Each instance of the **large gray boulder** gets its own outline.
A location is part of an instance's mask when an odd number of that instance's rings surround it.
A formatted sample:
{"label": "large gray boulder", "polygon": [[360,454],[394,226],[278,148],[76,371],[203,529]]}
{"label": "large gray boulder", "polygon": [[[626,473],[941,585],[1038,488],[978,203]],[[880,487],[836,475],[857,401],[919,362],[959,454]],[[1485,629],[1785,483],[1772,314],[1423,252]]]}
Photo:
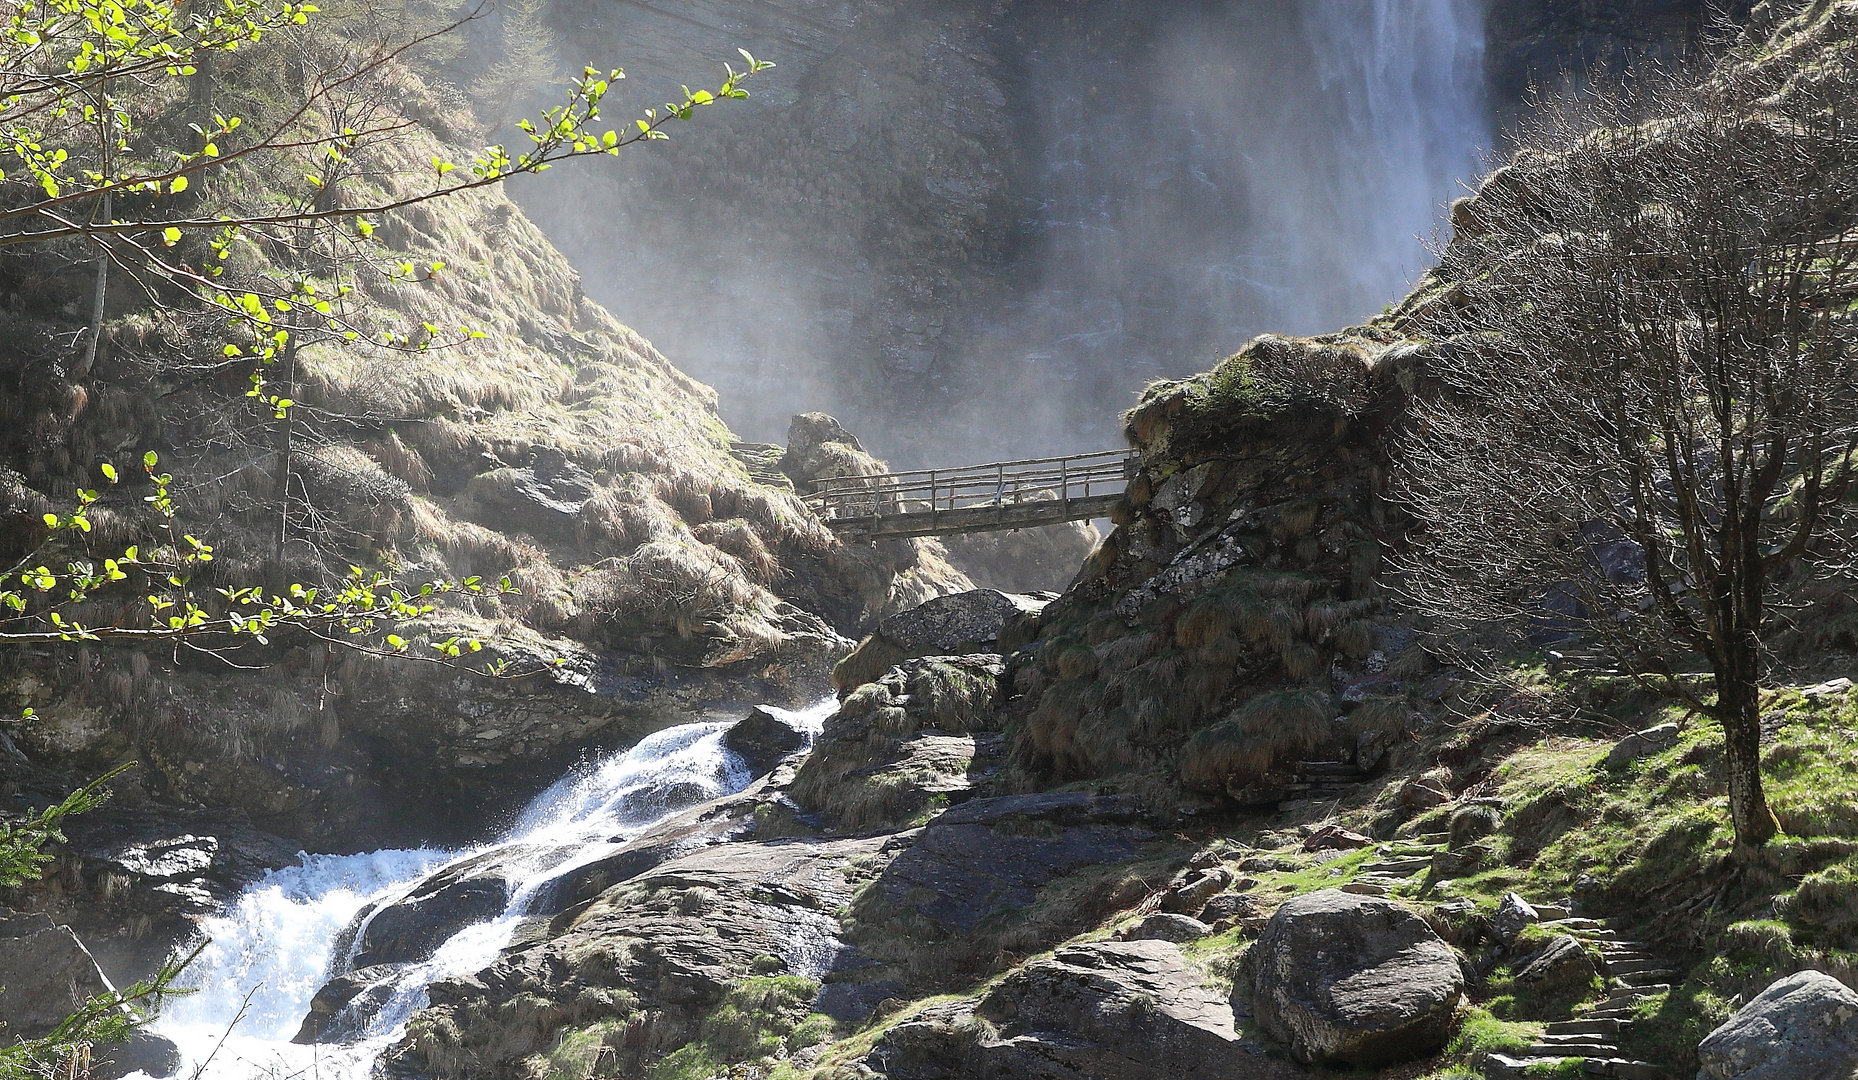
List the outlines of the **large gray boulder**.
{"label": "large gray boulder", "polygon": [[910,655],[959,654],[977,651],[995,642],[1008,619],[1023,613],[1041,611],[1046,602],[1028,596],[1004,593],[988,589],[978,589],[934,599],[916,607],[884,618],[878,626],[882,636],[904,649]]}
{"label": "large gray boulder", "polygon": [[1697,1080],[1849,1080],[1858,1075],[1858,994],[1832,977],[1817,971],[1803,971],[1776,981],[1706,1037],[1697,1048],[1701,1067]]}
{"label": "large gray boulder", "polygon": [[882,618],[876,630],[834,669],[833,680],[842,697],[862,685],[878,679],[896,665],[912,658],[1005,652],[999,641],[1008,624],[1038,616],[1050,602],[1045,598],[986,589],[977,589],[931,599],[917,606]]}
{"label": "large gray boulder", "polygon": [[724,745],[740,757],[752,776],[765,776],[790,755],[805,749],[810,740],[807,733],[763,706],[755,706],[746,717],[729,728],[723,738]]}
{"label": "large gray boulder", "polygon": [[1393,901],[1327,889],[1290,900],[1278,909],[1243,960],[1235,982],[1235,1008],[1248,1004],[1264,1032],[1288,1045],[1294,1058],[1306,1064],[1372,1066],[1421,1057],[1446,1041],[1450,1019],[1463,994],[1463,977],[1455,954],[1416,913]]}

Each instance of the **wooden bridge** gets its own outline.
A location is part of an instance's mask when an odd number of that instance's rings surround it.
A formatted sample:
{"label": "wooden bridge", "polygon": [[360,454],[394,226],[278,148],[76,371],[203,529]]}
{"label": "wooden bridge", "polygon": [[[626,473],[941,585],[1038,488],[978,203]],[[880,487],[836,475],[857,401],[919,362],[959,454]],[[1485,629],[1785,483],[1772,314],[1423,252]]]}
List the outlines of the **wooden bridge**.
{"label": "wooden bridge", "polygon": [[941,470],[923,470],[818,480],[805,500],[839,536],[864,539],[936,536],[1017,529],[1105,516],[1121,498],[1137,464],[1134,451],[1121,451],[996,463]]}

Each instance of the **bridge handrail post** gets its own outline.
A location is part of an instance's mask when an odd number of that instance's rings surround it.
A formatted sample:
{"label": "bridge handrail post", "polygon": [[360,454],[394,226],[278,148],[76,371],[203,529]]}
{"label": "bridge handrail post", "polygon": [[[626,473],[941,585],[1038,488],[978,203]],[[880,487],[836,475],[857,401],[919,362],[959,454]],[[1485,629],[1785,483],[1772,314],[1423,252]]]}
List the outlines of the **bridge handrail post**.
{"label": "bridge handrail post", "polygon": [[1061,502],[1064,514],[1069,515],[1069,475],[1068,470],[1069,458],[1061,458],[1059,462],[1061,490]]}

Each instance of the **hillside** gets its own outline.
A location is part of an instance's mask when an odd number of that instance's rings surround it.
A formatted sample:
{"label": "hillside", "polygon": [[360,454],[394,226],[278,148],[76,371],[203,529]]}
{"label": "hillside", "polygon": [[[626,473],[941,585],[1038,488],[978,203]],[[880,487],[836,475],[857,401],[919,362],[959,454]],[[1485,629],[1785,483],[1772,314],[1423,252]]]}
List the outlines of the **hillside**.
{"label": "hillside", "polygon": [[[1473,678],[1393,602],[1387,587],[1407,524],[1386,497],[1391,440],[1439,342],[1427,306],[1477,295],[1448,251],[1443,269],[1376,323],[1313,339],[1264,336],[1205,376],[1153,385],[1126,422],[1144,463],[1114,528],[1067,594],[1038,611],[1006,616],[991,649],[969,633],[926,644],[874,682],[853,685],[897,656],[883,643],[841,669],[842,703],[807,757],[721,804],[629,847],[649,868],[566,907],[481,974],[439,983],[394,1060],[439,1075],[720,1075],[732,1069],[780,1076],[1296,1076],[1324,1056],[1313,1019],[1286,1026],[1270,987],[1304,975],[1278,924],[1388,897],[1425,920],[1406,942],[1439,935],[1455,962],[1386,978],[1416,988],[1435,984],[1447,1023],[1402,1045],[1368,1036],[1338,1059],[1385,1077],[1494,1076],[1573,1073],[1651,1077],[1695,1074],[1700,1040],[1779,976],[1811,968],[1850,981],[1849,887],[1853,657],[1835,585],[1816,634],[1789,639],[1764,706],[1770,798],[1785,834],[1754,856],[1732,856],[1720,732],[1579,654],[1513,656]],[[1722,93],[1765,115],[1850,100],[1852,4],[1761,5],[1719,74]],[[828,911],[826,959],[783,948],[783,926],[812,925]],[[785,894],[763,893],[758,859],[792,851]],[[1490,182],[1526,188],[1538,159],[1522,158]],[[1480,194],[1455,219],[1503,229]],[[1422,1008],[1379,982],[1373,1009]],[[1639,132],[1648,155],[1684,118]],[[712,940],[701,924],[744,927]],[[1739,1074],[1711,1058],[1709,1077]]]}

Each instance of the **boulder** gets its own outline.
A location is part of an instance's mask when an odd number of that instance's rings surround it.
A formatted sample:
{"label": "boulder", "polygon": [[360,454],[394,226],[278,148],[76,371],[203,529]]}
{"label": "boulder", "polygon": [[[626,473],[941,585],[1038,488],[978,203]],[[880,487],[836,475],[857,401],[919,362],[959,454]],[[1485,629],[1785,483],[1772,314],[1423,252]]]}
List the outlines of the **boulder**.
{"label": "boulder", "polygon": [[740,757],[752,775],[758,777],[768,774],[786,757],[806,748],[810,741],[808,733],[764,707],[756,706],[746,717],[729,728],[723,738],[724,745]]}
{"label": "boulder", "polygon": [[1517,893],[1511,892],[1504,895],[1491,922],[1491,931],[1497,941],[1506,946],[1513,944],[1525,928],[1540,921],[1539,913]]}
{"label": "boulder", "polygon": [[1243,919],[1252,917],[1258,914],[1259,903],[1256,898],[1237,892],[1216,895],[1209,900],[1199,913],[1197,918],[1210,925],[1215,924],[1227,919]]}
{"label": "boulder", "polygon": [[881,619],[876,630],[833,670],[833,683],[842,696],[879,677],[902,661],[921,657],[1000,653],[1000,637],[1009,624],[1017,626],[1036,616],[1050,603],[1041,596],[1009,594],[989,589],[976,589],[939,597]]}
{"label": "boulder", "polygon": [[1404,783],[1395,796],[1401,806],[1412,811],[1424,811],[1448,804],[1453,800],[1452,795],[1435,784],[1416,779]]}
{"label": "boulder", "polygon": [[182,1063],[182,1056],[178,1046],[167,1038],[146,1030],[137,1030],[124,1042],[93,1047],[91,1057],[92,1061],[89,1080],[117,1080],[137,1072],[156,1079],[176,1075]]}
{"label": "boulder", "polygon": [[86,947],[69,927],[56,924],[48,915],[35,913],[0,915],[0,1020],[6,1023],[4,1038],[36,1038],[48,1033],[91,998],[113,990]]}
{"label": "boulder", "polygon": [[1593,958],[1579,940],[1568,934],[1554,936],[1543,950],[1516,969],[1515,976],[1520,982],[1554,988],[1589,986],[1599,973]]}
{"label": "boulder", "polygon": [[1858,1073],[1858,994],[1832,977],[1817,971],[1803,971],[1776,981],[1702,1040],[1697,1050],[1701,1066],[1697,1080],[1848,1080]]}
{"label": "boulder", "polygon": [[1666,723],[1628,735],[1614,746],[1608,754],[1604,765],[1611,770],[1620,769],[1641,758],[1668,749],[1676,743],[1679,735],[1678,724]]}
{"label": "boulder", "polygon": [[1117,934],[1118,940],[1129,941],[1155,940],[1176,943],[1185,943],[1203,938],[1212,933],[1211,927],[1198,919],[1185,915],[1169,913],[1155,913]]}
{"label": "boulder", "polygon": [[1324,850],[1352,850],[1368,846],[1372,843],[1372,839],[1334,825],[1328,825],[1318,829],[1304,841],[1303,850],[1309,852]]}
{"label": "boulder", "polygon": [[1177,913],[1191,913],[1200,910],[1212,897],[1225,890],[1233,881],[1234,875],[1222,866],[1215,866],[1196,873],[1191,872],[1179,878],[1161,898],[1160,907],[1164,912]]}
{"label": "boulder", "polygon": [[1008,619],[1042,610],[1046,603],[1031,597],[985,589],[978,589],[931,600],[915,608],[888,616],[879,622],[878,633],[913,656],[936,654],[951,655],[985,651],[984,647],[995,643]]}
{"label": "boulder", "polygon": [[1235,1009],[1246,1003],[1264,1031],[1288,1045],[1294,1058],[1306,1064],[1373,1066],[1421,1057],[1444,1044],[1453,1012],[1463,995],[1464,979],[1455,954],[1416,913],[1393,901],[1326,890],[1292,899],[1279,908],[1242,961],[1235,982]]}

